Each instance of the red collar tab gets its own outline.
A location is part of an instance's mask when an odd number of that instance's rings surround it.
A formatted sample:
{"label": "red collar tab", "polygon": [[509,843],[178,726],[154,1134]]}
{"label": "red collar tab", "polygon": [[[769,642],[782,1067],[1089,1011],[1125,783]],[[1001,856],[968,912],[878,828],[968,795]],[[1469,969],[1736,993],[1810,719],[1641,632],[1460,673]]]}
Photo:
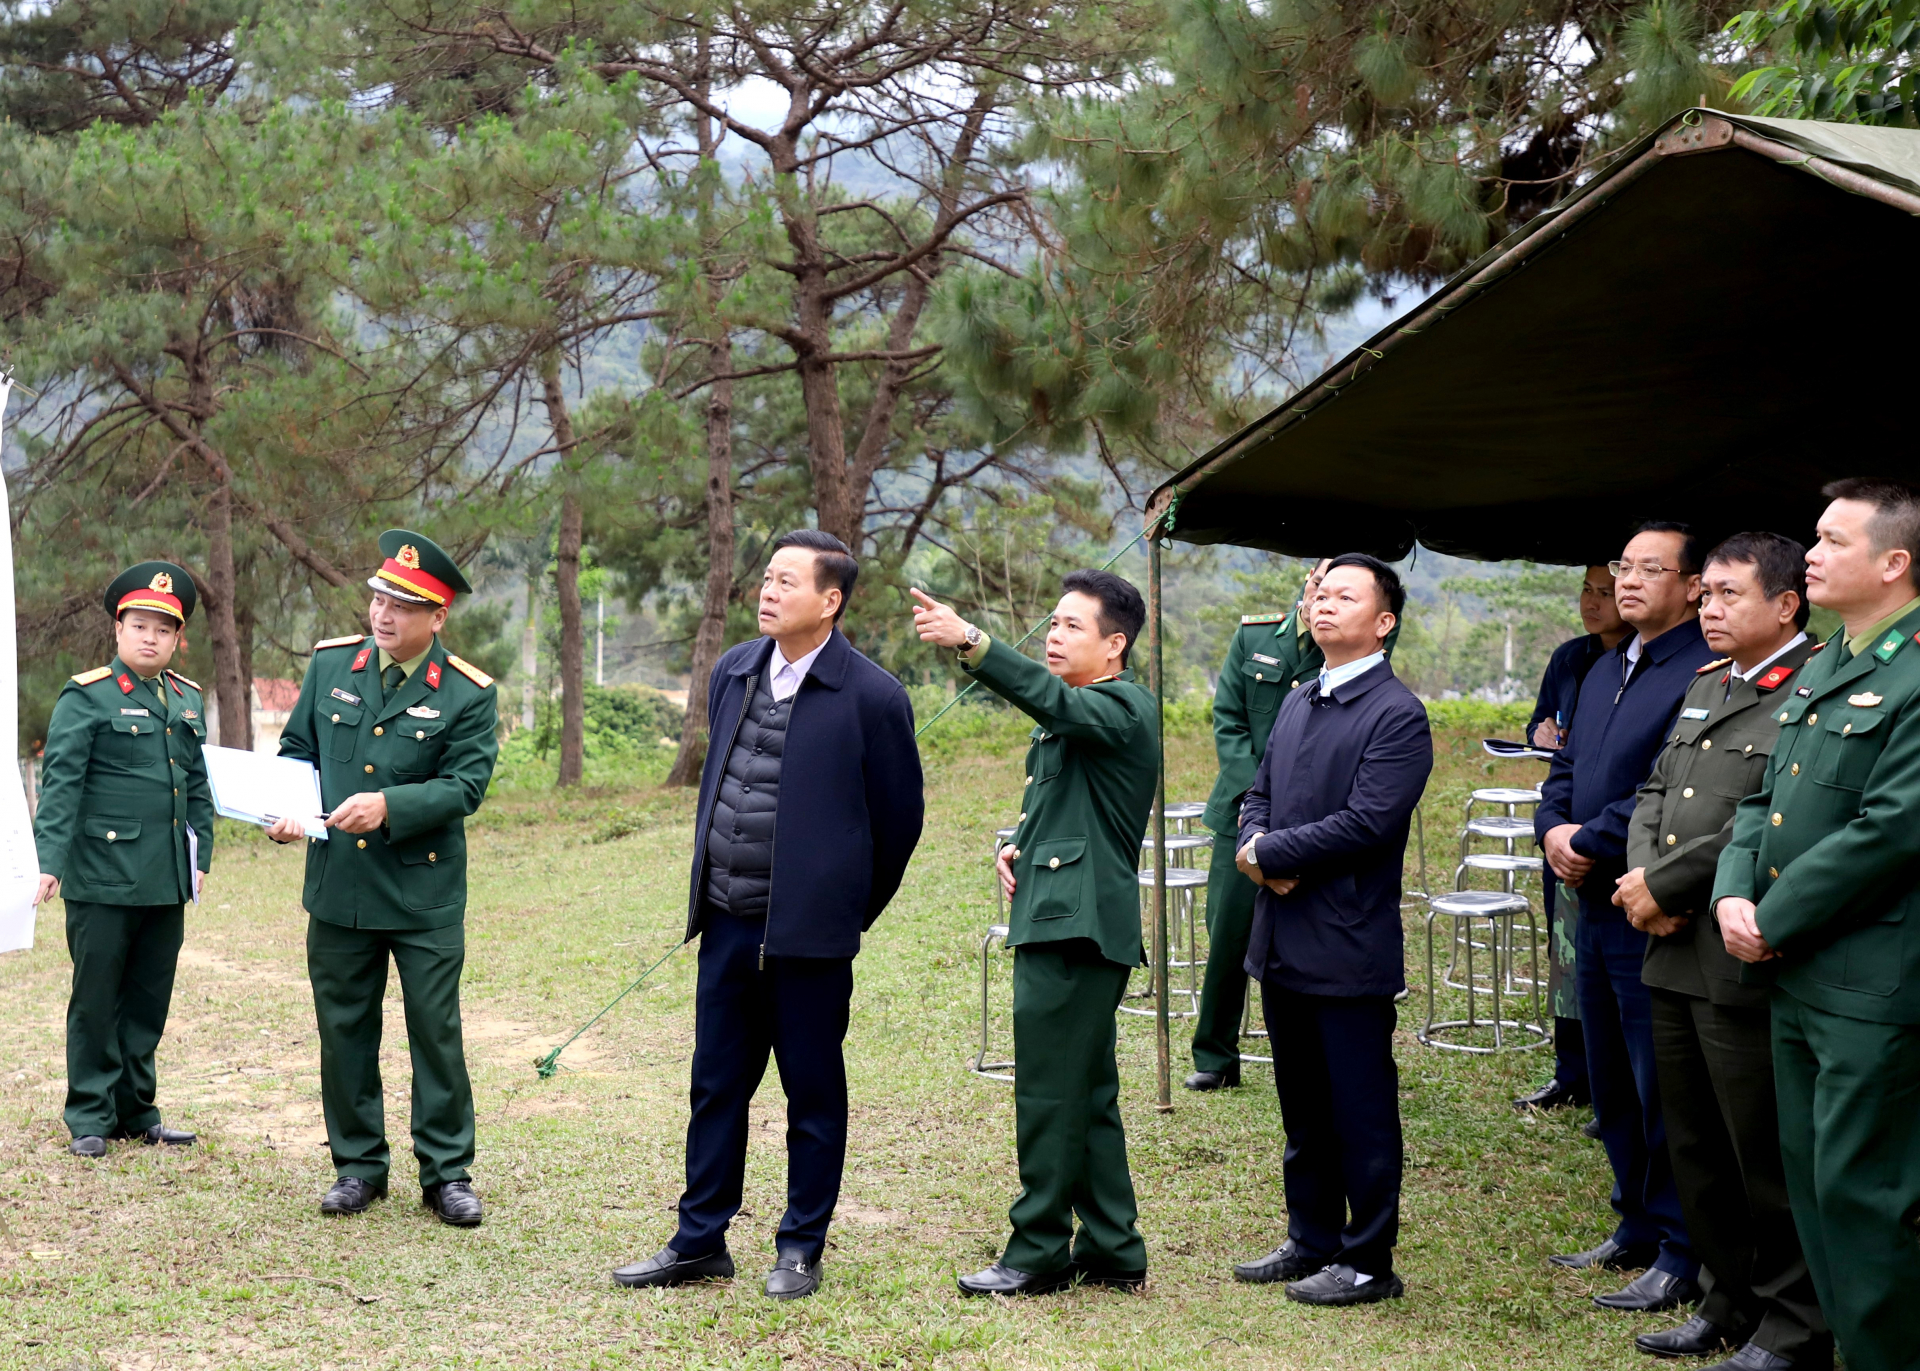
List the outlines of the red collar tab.
{"label": "red collar tab", "polygon": [[1796,668],[1777,666],[1768,671],[1755,682],[1756,688],[1763,691],[1771,691],[1784,684]]}
{"label": "red collar tab", "polygon": [[351,666],[351,672],[359,672],[364,670],[373,652],[373,648],[364,648],[356,655]]}
{"label": "red collar tab", "polygon": [[117,678],[117,683],[124,694],[130,695],[134,690],[134,684],[130,675],[122,672]]}
{"label": "red collar tab", "polygon": [[441,678],[441,671],[439,663],[430,661],[426,664],[425,671],[426,682],[431,689],[438,690]]}

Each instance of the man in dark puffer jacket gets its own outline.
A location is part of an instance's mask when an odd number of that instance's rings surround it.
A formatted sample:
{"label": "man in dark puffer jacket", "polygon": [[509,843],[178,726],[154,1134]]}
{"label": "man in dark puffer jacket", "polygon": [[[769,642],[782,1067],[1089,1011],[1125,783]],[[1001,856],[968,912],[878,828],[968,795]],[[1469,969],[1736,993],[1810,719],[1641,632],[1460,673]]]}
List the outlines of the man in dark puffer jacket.
{"label": "man in dark puffer jacket", "polygon": [[922,778],[907,693],[896,679],[852,648],[836,626],[855,581],[858,563],[838,538],[803,528],[776,541],[760,596],[761,639],[731,648],[717,663],[708,686],[711,742],[702,778],[686,938],[700,937],[690,1121],[679,1230],[662,1252],[613,1272],[622,1286],[660,1286],[734,1274],[724,1235],[741,1202],[750,1101],[773,1053],[788,1102],[789,1202],[775,1239],[778,1258],[764,1288],[775,1299],[813,1294],[845,1158],[848,1103],[842,1049],[860,940],[897,890],[922,828]]}

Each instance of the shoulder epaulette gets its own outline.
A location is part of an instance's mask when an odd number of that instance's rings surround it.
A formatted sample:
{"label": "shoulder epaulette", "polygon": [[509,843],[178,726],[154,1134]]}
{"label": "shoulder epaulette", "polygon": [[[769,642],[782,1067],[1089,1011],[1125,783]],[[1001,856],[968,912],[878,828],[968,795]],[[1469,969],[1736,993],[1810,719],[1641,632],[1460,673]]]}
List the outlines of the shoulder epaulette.
{"label": "shoulder epaulette", "polygon": [[75,684],[83,686],[89,685],[107,678],[112,674],[110,666],[103,666],[91,670],[73,675],[71,679]]}
{"label": "shoulder epaulette", "polygon": [[1280,622],[1286,619],[1291,611],[1280,611],[1260,614],[1242,615],[1240,623],[1244,626]]}
{"label": "shoulder epaulette", "polygon": [[166,674],[197,691],[203,688],[195,681],[179,672],[169,668]]}
{"label": "shoulder epaulette", "polygon": [[448,665],[462,673],[483,689],[494,685],[494,678],[470,663],[450,652],[446,658]]}
{"label": "shoulder epaulette", "polygon": [[1730,657],[1723,657],[1707,663],[1696,670],[1696,675],[1703,675],[1728,665],[1734,660]]}
{"label": "shoulder epaulette", "polygon": [[1830,645],[1831,639],[1818,642],[1810,649],[1809,658],[1814,655],[1820,652]]}
{"label": "shoulder epaulette", "polygon": [[1088,682],[1089,685],[1100,684],[1118,680],[1119,678],[1118,674],[1114,673],[1100,677]]}
{"label": "shoulder epaulette", "polygon": [[332,638],[317,642],[314,646],[315,651],[338,647],[355,645],[364,641],[366,635],[355,634]]}

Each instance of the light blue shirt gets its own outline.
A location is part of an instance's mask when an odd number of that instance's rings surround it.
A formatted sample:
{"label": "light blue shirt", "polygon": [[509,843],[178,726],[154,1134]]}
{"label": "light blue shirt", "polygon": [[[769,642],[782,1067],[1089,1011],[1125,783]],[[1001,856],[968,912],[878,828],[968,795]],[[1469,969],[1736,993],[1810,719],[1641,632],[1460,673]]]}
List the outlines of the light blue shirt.
{"label": "light blue shirt", "polygon": [[1364,657],[1337,667],[1330,668],[1323,666],[1320,673],[1318,683],[1320,694],[1324,696],[1344,683],[1357,677],[1386,659],[1384,651],[1377,651]]}

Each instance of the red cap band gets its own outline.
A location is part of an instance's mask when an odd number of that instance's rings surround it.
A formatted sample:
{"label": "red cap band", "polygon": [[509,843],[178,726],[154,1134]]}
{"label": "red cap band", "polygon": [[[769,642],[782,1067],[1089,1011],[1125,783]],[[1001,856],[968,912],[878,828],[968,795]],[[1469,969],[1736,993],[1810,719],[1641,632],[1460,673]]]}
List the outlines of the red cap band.
{"label": "red cap band", "polygon": [[141,587],[129,592],[121,598],[116,609],[116,615],[129,609],[137,608],[153,610],[169,614],[184,624],[185,616],[181,600],[173,594],[156,590],[149,587]]}
{"label": "red cap band", "polygon": [[455,591],[447,584],[415,567],[409,567],[389,557],[375,574],[380,578],[392,582],[402,590],[427,599],[442,606],[450,606],[455,597]]}

